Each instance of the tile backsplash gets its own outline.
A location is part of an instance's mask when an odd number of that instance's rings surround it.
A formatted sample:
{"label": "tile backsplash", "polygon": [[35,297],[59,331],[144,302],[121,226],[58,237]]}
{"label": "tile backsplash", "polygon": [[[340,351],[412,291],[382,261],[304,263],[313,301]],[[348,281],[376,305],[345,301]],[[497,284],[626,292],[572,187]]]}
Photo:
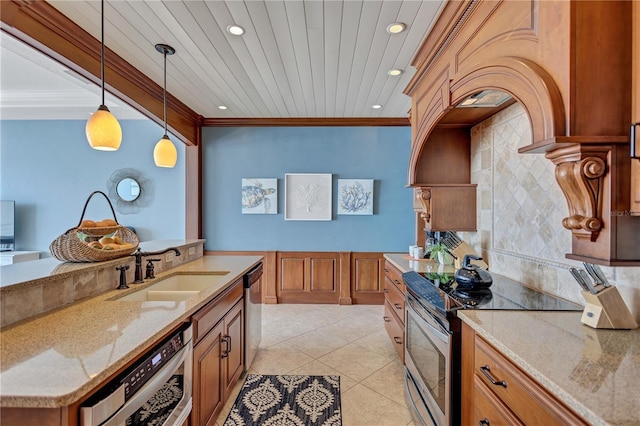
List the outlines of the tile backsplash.
{"label": "tile backsplash", "polygon": [[[568,215],[568,206],[554,176],[554,165],[541,154],[518,154],[517,149],[531,143],[531,131],[528,115],[519,103],[509,107],[471,129],[471,182],[477,184],[478,232],[460,233],[461,237],[471,244],[488,262],[492,271],[580,304],[584,304],[578,285],[568,272],[568,268],[582,265],[578,262],[566,259],[565,254],[571,251],[571,232],[562,227],[562,219]],[[617,285],[625,301],[636,317],[640,320],[640,267],[602,267],[609,280]]]}

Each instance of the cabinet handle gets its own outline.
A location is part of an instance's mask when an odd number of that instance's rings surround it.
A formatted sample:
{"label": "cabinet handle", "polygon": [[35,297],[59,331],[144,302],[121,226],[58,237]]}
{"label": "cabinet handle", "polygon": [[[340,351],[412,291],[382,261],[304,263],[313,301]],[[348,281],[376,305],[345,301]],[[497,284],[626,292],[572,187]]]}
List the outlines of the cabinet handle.
{"label": "cabinet handle", "polygon": [[390,322],[391,320],[390,321],[389,317],[385,316],[383,316],[383,320],[386,322]]}
{"label": "cabinet handle", "polygon": [[399,286],[400,284],[400,282],[399,281],[394,279],[395,284]]}
{"label": "cabinet handle", "polygon": [[395,302],[394,306],[396,309],[401,310],[402,310],[402,306],[400,304],[396,303]]}
{"label": "cabinet handle", "polygon": [[393,337],[393,341],[394,339],[395,343],[400,344],[402,344],[402,340],[398,337]]}
{"label": "cabinet handle", "polygon": [[388,288],[384,288],[384,293],[386,294],[390,293],[389,292]]}
{"label": "cabinet handle", "polygon": [[384,272],[387,273],[390,271],[386,268],[384,268]]}
{"label": "cabinet handle", "polygon": [[485,418],[479,421],[479,426],[489,426],[490,424],[490,423],[489,419]]}
{"label": "cabinet handle", "polygon": [[221,340],[221,341],[225,343],[226,347],[221,356],[222,358],[226,358],[229,354],[231,348],[230,341],[230,336],[223,336]]}
{"label": "cabinet handle", "polygon": [[636,123],[632,123],[631,125],[630,140],[630,156],[631,158],[640,159],[640,148],[638,145],[638,141],[636,141],[636,126],[640,126],[640,122]]}
{"label": "cabinet handle", "polygon": [[498,381],[493,378],[490,373],[490,367],[487,365],[485,365],[479,368],[482,373],[493,385],[502,386],[507,389],[507,384],[504,380]]}

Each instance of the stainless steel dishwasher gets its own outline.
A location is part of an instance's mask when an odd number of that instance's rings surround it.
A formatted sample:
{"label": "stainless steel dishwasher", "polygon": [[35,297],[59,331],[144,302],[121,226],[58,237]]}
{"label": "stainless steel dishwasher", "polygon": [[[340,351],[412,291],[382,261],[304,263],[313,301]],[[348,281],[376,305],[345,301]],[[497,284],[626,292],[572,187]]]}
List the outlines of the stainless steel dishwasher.
{"label": "stainless steel dishwasher", "polygon": [[244,291],[245,323],[245,371],[248,370],[255,356],[261,341],[261,334],[262,310],[261,306],[262,300],[262,293],[261,288],[262,284],[263,266],[261,262],[244,276]]}
{"label": "stainless steel dishwasher", "polygon": [[193,369],[192,328],[190,324],[177,331],[150,350],[142,357],[85,401],[80,408],[80,426],[156,425],[161,426],[182,426],[190,414],[192,407],[192,373]]}

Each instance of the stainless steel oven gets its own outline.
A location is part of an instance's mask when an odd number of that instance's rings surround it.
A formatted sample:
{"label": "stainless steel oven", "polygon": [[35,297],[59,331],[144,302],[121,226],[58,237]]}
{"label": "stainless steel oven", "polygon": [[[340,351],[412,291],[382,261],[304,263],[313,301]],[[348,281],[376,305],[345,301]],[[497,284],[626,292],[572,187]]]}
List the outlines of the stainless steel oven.
{"label": "stainless steel oven", "polygon": [[442,317],[426,308],[411,294],[407,292],[405,314],[405,350],[406,378],[405,383],[407,400],[414,415],[421,424],[430,425],[447,425],[459,423],[459,408],[458,401],[452,398],[453,391],[460,392],[460,370],[455,368],[460,364],[454,362],[453,358],[455,354],[454,347],[459,344],[459,333],[455,333],[446,317]]}
{"label": "stainless steel oven", "polygon": [[446,282],[433,281],[414,271],[403,273],[406,289],[405,324],[405,382],[407,402],[412,411],[416,423],[421,425],[456,426],[461,423],[461,321],[456,313],[462,309],[582,311],[581,306],[538,291],[510,279],[494,274],[491,289],[462,290],[457,288],[452,279]]}
{"label": "stainless steel oven", "polygon": [[188,325],[177,331],[150,350],[145,355],[90,397],[80,408],[80,425],[85,426],[112,426],[127,425],[182,426],[190,414],[192,406],[192,373],[193,369],[192,326]]}

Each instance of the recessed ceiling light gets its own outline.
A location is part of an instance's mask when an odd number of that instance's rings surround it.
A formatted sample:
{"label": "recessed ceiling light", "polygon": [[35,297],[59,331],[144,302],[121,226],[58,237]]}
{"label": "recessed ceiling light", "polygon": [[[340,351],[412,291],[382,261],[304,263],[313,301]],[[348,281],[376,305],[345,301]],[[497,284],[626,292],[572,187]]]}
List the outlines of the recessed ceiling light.
{"label": "recessed ceiling light", "polygon": [[240,35],[244,34],[245,30],[240,26],[233,24],[235,25],[229,25],[227,28],[227,30],[230,34],[235,35]]}
{"label": "recessed ceiling light", "polygon": [[389,70],[388,73],[391,76],[398,76],[402,74],[403,72],[403,70],[397,69],[391,69],[393,70]]}
{"label": "recessed ceiling light", "polygon": [[372,105],[373,110],[374,109],[378,109],[382,108],[382,105],[378,104],[374,104],[376,105]]}
{"label": "recessed ceiling light", "polygon": [[227,106],[223,105],[221,105],[217,107],[221,110],[226,110],[228,109]]}
{"label": "recessed ceiling light", "polygon": [[391,24],[386,28],[387,32],[393,34],[397,34],[402,32],[406,29],[406,25],[402,23],[397,22]]}

